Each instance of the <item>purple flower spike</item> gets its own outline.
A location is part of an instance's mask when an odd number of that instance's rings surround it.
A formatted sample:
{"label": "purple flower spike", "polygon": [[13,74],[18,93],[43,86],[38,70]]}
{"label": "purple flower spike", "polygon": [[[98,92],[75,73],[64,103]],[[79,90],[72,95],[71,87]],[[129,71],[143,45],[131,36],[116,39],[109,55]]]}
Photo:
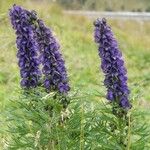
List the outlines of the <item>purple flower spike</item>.
{"label": "purple flower spike", "polygon": [[29,11],[25,10],[19,6],[14,5],[9,14],[10,16],[11,22],[13,27],[16,31],[17,39],[16,41],[18,50],[17,56],[19,60],[18,64],[20,68],[20,73],[22,78],[21,82],[21,86],[28,89],[29,88],[36,87],[38,84],[39,79],[41,75],[39,68],[39,62],[37,58],[38,49],[38,45],[35,39],[34,34],[34,27],[31,22],[34,21],[35,18],[33,16]]}
{"label": "purple flower spike", "polygon": [[41,61],[43,65],[42,71],[44,75],[44,85],[48,92],[49,91],[55,90],[60,92],[58,93],[67,93],[70,89],[68,82],[68,80],[65,66],[64,61],[61,54],[60,53],[60,46],[57,41],[53,35],[51,30],[45,26],[42,20],[38,20],[38,27],[36,31],[37,33],[38,42],[41,50]]}
{"label": "purple flower spike", "polygon": [[124,62],[122,59],[122,55],[118,47],[118,45],[116,40],[114,37],[110,27],[107,24],[105,19],[97,19],[94,23],[95,28],[94,33],[95,42],[98,43],[99,49],[99,55],[101,59],[101,67],[105,75],[104,85],[106,86],[107,90],[107,94],[106,98],[110,101],[115,101],[113,102],[119,103],[120,106],[124,108],[129,108],[132,106],[131,105],[128,99],[129,93],[130,93],[127,84],[127,78],[126,74],[127,72],[124,66]]}

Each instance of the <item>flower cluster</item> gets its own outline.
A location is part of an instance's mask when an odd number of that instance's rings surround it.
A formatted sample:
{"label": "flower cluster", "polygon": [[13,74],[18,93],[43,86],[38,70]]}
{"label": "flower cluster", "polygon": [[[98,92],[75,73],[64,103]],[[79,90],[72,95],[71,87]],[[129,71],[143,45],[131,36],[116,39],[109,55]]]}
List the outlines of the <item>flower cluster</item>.
{"label": "flower cluster", "polygon": [[33,18],[30,12],[18,6],[14,5],[9,14],[11,19],[11,22],[13,27],[16,31],[17,38],[16,40],[18,51],[17,56],[19,60],[18,64],[20,68],[20,73],[22,78],[21,82],[21,86],[24,88],[30,88],[35,87],[38,85],[39,79],[41,75],[39,68],[39,62],[37,58],[38,50],[38,45],[34,37],[34,29],[32,25]]}
{"label": "flower cluster", "polygon": [[98,43],[99,49],[99,55],[101,59],[101,67],[105,75],[104,85],[106,86],[107,90],[107,95],[106,97],[108,100],[117,102],[121,107],[126,108],[130,108],[131,106],[128,99],[129,94],[129,90],[127,84],[127,78],[126,74],[127,72],[124,66],[124,62],[122,59],[122,55],[118,47],[118,45],[116,40],[114,37],[110,27],[107,24],[105,19],[97,19],[94,23],[95,29],[94,34],[95,42]]}
{"label": "flower cluster", "polygon": [[40,48],[41,54],[41,61],[43,65],[42,71],[44,75],[44,84],[45,88],[49,91],[52,90],[56,90],[60,92],[61,93],[66,93],[68,92],[70,88],[68,82],[66,70],[62,56],[60,53],[60,46],[57,41],[53,35],[51,30],[45,26],[42,20],[38,19],[38,27],[36,31]]}
{"label": "flower cluster", "polygon": [[[45,26],[42,20],[38,19],[36,15],[36,12],[32,11],[31,12],[24,9],[19,6],[14,5],[12,9],[10,10],[10,14],[11,22],[13,27],[16,31],[17,38],[17,42],[16,40],[18,51],[17,56],[19,59],[19,63],[20,71],[22,79],[21,82],[21,86],[27,88],[35,87],[38,85],[40,77],[41,77],[41,72],[39,68],[41,62],[43,66],[42,71],[44,75],[44,85],[48,92],[49,91],[59,91],[59,93],[66,93],[68,92],[70,88],[68,82],[66,70],[64,63],[64,61],[60,52],[60,46],[55,38],[52,33],[50,29]],[[40,53],[40,57],[39,59],[39,55]]]}

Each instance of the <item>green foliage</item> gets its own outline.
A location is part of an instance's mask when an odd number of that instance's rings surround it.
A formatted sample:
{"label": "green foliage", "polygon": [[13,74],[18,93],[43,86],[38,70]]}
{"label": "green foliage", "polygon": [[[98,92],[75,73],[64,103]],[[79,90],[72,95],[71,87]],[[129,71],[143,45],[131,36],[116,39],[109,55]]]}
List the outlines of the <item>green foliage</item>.
{"label": "green foliage", "polygon": [[[113,150],[111,149],[130,150],[128,149],[134,150],[149,149],[150,143],[150,136],[149,131],[150,129],[148,124],[146,121],[142,122],[141,123],[141,118],[148,115],[148,114],[139,110],[135,110],[138,108],[132,108],[128,113],[121,117],[120,116],[116,116],[116,114],[113,114],[112,110],[112,106],[109,104],[104,103],[101,101],[95,101],[93,98],[91,99],[88,98],[87,100],[83,99],[81,103],[79,101],[75,104],[74,111],[75,109],[74,116],[75,117],[70,118],[69,122],[71,122],[70,128],[78,130],[76,129],[82,129],[79,137],[82,137],[82,139],[76,138],[79,140],[77,146],[82,140],[82,148],[80,149],[94,149],[92,150],[102,149],[106,150],[108,149]],[[74,126],[75,122],[80,118],[77,116],[81,116],[82,119],[78,122],[82,122],[81,127]],[[119,111],[122,112],[122,110]]]}
{"label": "green foliage", "polygon": [[53,93],[46,95],[47,94],[43,91],[40,92],[40,88],[38,91],[35,90],[31,92],[28,91],[22,92],[18,99],[11,100],[11,104],[8,108],[6,112],[8,125],[8,133],[9,131],[11,137],[9,138],[7,143],[8,145],[8,149],[12,150],[21,149],[34,149],[32,150],[38,149],[36,150],[41,149],[45,150],[48,149],[52,149],[55,145],[59,146],[60,145],[58,137],[62,137],[59,135],[62,134],[63,130],[63,123],[66,119],[68,114],[67,113],[66,115],[67,111],[64,107],[63,109],[62,100],[62,96],[60,96],[56,98],[56,93]]}
{"label": "green foliage", "polygon": [[118,107],[115,112],[112,104],[101,101],[98,99],[103,99],[100,95],[96,95],[100,97],[96,99],[95,94],[74,95],[75,94],[69,95],[68,101],[70,98],[71,102],[67,109],[64,109],[59,97],[55,98],[55,93],[47,94],[42,91],[41,92],[33,91],[29,93],[24,93],[17,99],[12,100],[10,107],[8,107],[7,113],[8,131],[12,137],[7,138],[7,149],[12,150],[22,149],[23,150],[27,149],[34,150],[75,150],[100,150],[98,149],[107,150],[111,150],[115,149],[120,150],[148,150],[150,147],[150,136],[149,131],[150,129],[146,121],[141,122],[142,117],[147,116],[145,111],[135,110],[138,108],[132,108],[128,113],[124,110]]}

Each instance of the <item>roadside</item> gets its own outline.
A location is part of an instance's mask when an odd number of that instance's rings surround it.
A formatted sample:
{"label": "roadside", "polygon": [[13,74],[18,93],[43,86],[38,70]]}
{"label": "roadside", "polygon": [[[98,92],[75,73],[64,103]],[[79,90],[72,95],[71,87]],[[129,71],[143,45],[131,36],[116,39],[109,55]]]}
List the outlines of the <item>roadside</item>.
{"label": "roadside", "polygon": [[106,12],[90,11],[82,11],[66,10],[68,11],[64,11],[64,13],[70,15],[74,15],[85,16],[91,19],[94,18],[103,17],[111,19],[122,19],[137,20],[150,20],[150,13],[146,12]]}

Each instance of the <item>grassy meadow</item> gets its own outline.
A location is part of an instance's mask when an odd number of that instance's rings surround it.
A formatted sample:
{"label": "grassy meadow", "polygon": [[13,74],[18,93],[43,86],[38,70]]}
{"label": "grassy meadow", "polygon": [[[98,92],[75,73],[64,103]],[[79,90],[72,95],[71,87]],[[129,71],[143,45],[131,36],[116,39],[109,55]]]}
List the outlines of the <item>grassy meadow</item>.
{"label": "grassy meadow", "polygon": [[[44,2],[40,3],[40,1],[36,2],[32,2],[28,1],[23,3],[21,1],[15,2],[17,4],[19,4],[26,8],[31,10],[33,9],[38,12],[38,16],[44,20],[47,26],[51,27],[60,42],[61,46],[62,53],[65,60],[71,86],[71,90],[74,91],[74,90],[82,92],[91,93],[96,91],[100,92],[105,93],[105,89],[103,85],[103,74],[100,70],[100,60],[98,54],[97,47],[93,39],[93,20],[89,20],[88,18],[76,16],[68,16],[64,14],[60,6],[53,4],[48,4]],[[119,43],[120,48],[122,52],[128,72],[129,84],[131,91],[131,96],[136,102],[137,108],[142,109],[147,109],[149,112],[150,104],[150,45],[149,47],[150,39],[150,21],[140,21],[118,20],[108,20],[108,21],[112,28]],[[12,6],[13,2],[6,1],[2,0],[0,3],[0,114],[2,114],[9,104],[9,99],[15,96],[15,92],[19,87],[20,78],[19,73],[19,69],[17,64],[15,38],[16,38],[15,33],[11,26],[8,15],[8,9]],[[3,114],[0,117],[1,130],[2,134],[1,133],[0,148],[4,145],[3,138],[6,136],[4,132],[5,127],[5,123],[3,120]]]}

